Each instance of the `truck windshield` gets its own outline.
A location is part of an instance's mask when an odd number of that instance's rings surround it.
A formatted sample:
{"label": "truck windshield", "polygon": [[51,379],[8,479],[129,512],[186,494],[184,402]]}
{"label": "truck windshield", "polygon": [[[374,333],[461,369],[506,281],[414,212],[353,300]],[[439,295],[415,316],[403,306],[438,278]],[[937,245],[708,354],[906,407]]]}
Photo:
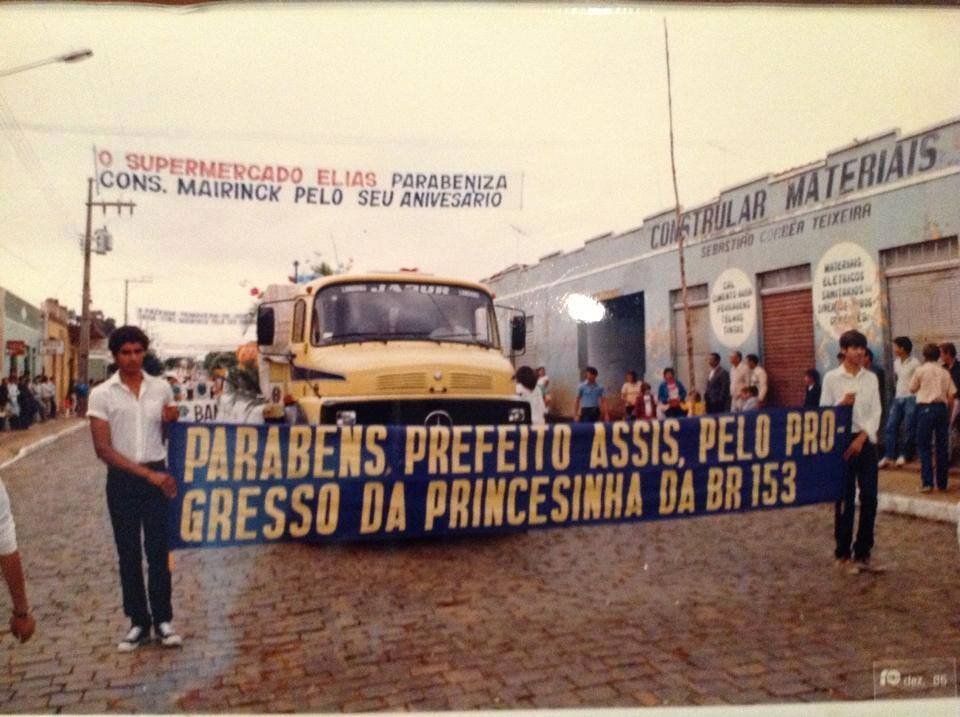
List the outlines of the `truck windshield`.
{"label": "truck windshield", "polygon": [[336,284],[323,289],[315,296],[311,326],[311,337],[313,345],[324,345],[354,341],[427,340],[467,343],[499,348],[492,300],[486,293],[470,288],[447,285],[407,282],[363,282],[348,284]]}

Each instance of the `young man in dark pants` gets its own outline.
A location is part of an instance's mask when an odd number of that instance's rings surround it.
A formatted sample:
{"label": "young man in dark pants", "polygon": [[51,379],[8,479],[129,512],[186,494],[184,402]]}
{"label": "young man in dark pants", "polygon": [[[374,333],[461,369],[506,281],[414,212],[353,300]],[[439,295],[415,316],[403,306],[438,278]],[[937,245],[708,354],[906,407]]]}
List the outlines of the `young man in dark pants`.
{"label": "young man in dark pants", "polygon": [[[826,374],[823,380],[820,406],[853,406],[851,433],[853,437],[843,456],[847,464],[844,493],[835,506],[835,556],[838,567],[856,574],[870,569],[870,556],[874,541],[874,527],[877,509],[878,467],[876,444],[881,415],[881,407],[877,375],[863,367],[867,344],[865,336],[858,331],[852,330],[843,333],[839,340],[844,363]],[[852,544],[856,497],[859,486],[861,509],[856,539]]]}
{"label": "young man in dark pants", "polygon": [[[136,326],[124,326],[114,330],[109,339],[109,347],[118,368],[114,375],[91,392],[88,405],[93,444],[98,457],[107,464],[107,501],[118,553],[124,612],[131,619],[131,627],[118,645],[120,652],[131,652],[149,639],[152,625],[163,646],[174,647],[181,644],[181,639],[172,626],[171,577],[169,569],[167,528],[170,500],[176,496],[177,488],[174,478],[165,472],[162,422],[176,420],[178,413],[170,387],[165,380],[143,373],[142,366],[149,343],[148,337]],[[141,546],[141,530],[148,564],[148,591],[144,587]]]}

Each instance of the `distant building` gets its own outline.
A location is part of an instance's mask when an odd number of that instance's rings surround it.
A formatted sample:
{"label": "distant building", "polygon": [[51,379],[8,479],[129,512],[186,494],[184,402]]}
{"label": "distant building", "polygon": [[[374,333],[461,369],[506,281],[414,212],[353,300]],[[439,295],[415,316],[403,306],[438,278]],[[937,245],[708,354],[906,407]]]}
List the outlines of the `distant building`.
{"label": "distant building", "polygon": [[[917,346],[929,341],[960,341],[960,121],[959,117],[905,136],[895,129],[829,152],[825,158],[778,174],[759,177],[720,191],[716,199],[683,212],[686,267],[697,389],[705,389],[708,353],[716,351],[725,358],[732,350],[759,354],[770,376],[770,404],[783,406],[801,403],[804,371],[815,366],[822,372],[836,365],[839,334],[850,327],[861,330],[891,378],[891,338],[908,335]],[[674,366],[681,381],[689,382],[673,208],[646,218],[641,226],[621,234],[596,237],[574,251],[551,253],[532,266],[512,266],[486,280],[503,303],[522,308],[527,313],[528,351],[517,362],[548,367],[555,404],[569,415],[581,366],[594,365],[612,398],[617,395],[626,369],[634,368],[656,387],[664,367]]]}
{"label": "distant building", "polygon": [[43,316],[40,309],[7,290],[0,288],[0,344],[3,348],[2,371],[3,376],[28,374],[32,377],[42,371],[42,362],[41,343],[43,336]]}
{"label": "distant building", "polygon": [[[107,367],[114,361],[109,351],[107,343],[108,335],[102,323],[95,317],[91,315],[90,349],[88,367],[88,378],[92,383],[104,380],[109,377]],[[70,340],[76,359],[71,378],[78,379],[78,367],[80,352],[80,324],[70,324],[69,329]]]}
{"label": "distant building", "polygon": [[42,309],[46,324],[46,340],[42,343],[43,363],[43,373],[53,380],[56,388],[56,402],[58,407],[63,407],[70,379],[74,374],[76,360],[69,334],[70,312],[66,307],[60,305],[57,299],[49,298],[43,302]]}

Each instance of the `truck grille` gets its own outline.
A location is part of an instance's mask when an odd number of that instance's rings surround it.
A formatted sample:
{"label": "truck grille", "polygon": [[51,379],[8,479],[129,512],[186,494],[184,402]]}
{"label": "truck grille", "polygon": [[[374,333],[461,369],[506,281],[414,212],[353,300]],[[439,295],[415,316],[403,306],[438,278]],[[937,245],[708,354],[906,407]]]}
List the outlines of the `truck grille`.
{"label": "truck grille", "polygon": [[321,410],[320,424],[335,424],[338,411],[354,411],[356,424],[423,425],[428,416],[437,412],[444,412],[452,425],[495,425],[508,423],[511,409],[519,407],[524,409],[524,423],[529,423],[529,404],[521,399],[441,399],[419,400],[415,399],[358,401],[345,400],[323,406]]}
{"label": "truck grille", "polygon": [[453,390],[474,390],[491,391],[493,386],[492,377],[483,375],[453,372],[450,377],[450,388]]}
{"label": "truck grille", "polygon": [[379,391],[425,391],[427,386],[426,375],[422,373],[400,373],[396,374],[384,374],[376,377],[376,389]]}

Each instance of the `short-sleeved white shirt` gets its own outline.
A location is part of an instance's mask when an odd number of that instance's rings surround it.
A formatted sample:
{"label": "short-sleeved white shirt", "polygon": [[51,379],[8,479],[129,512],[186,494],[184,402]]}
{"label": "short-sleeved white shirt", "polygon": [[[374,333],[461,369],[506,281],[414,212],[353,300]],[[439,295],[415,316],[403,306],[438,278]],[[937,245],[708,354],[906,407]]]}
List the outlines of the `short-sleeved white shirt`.
{"label": "short-sleeved white shirt", "polygon": [[862,368],[855,374],[848,373],[844,363],[826,373],[822,382],[820,406],[834,406],[839,404],[847,393],[856,394],[852,414],[852,429],[854,433],[865,432],[872,443],[876,443],[882,413],[877,376],[872,371]]}
{"label": "short-sleeved white shirt", "polygon": [[165,405],[173,401],[173,392],[166,380],[144,373],[139,398],[120,380],[119,370],[109,379],[92,390],[89,399],[87,415],[105,420],[110,424],[112,447],[129,459],[139,463],[162,461],[166,454],[162,440],[162,412]]}
{"label": "short-sleeved white shirt", "polygon": [[907,398],[913,395],[910,390],[910,384],[914,373],[921,365],[920,361],[911,355],[905,361],[897,357],[894,361],[894,372],[896,376],[896,381],[895,398]]}
{"label": "short-sleeved white shirt", "polygon": [[531,410],[531,424],[545,424],[545,406],[542,395],[537,388],[531,390],[522,385],[517,382],[516,387],[516,394],[523,398],[530,404]]}
{"label": "short-sleeved white shirt", "polygon": [[8,494],[1,480],[0,482],[0,555],[8,555],[14,553],[17,549],[17,545],[14,520],[12,514]]}

